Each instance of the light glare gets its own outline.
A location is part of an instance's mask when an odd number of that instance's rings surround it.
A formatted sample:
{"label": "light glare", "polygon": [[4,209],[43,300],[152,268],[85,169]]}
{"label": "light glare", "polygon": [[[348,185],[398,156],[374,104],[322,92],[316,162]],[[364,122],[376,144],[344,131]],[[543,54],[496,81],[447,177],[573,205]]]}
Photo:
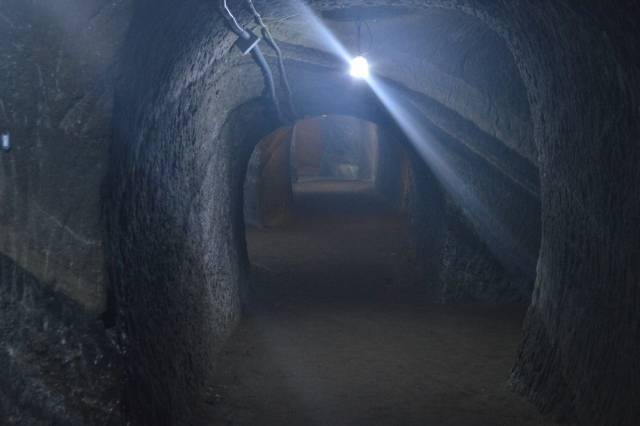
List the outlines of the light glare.
{"label": "light glare", "polygon": [[351,70],[350,75],[356,77],[361,78],[365,78],[369,77],[369,69],[367,60],[362,56],[358,56],[352,60],[351,65]]}
{"label": "light glare", "polygon": [[[301,0],[293,0],[303,11],[303,15],[309,19],[312,27],[321,36],[317,39],[325,48],[338,54],[347,63],[351,62],[351,76],[364,78],[426,163],[451,197],[469,217],[477,231],[503,263],[509,264],[514,262],[518,265],[526,265],[522,270],[528,270],[532,261],[534,266],[537,258],[521,246],[515,238],[491,210],[477,196],[474,189],[459,176],[454,168],[447,160],[447,155],[424,123],[428,120],[421,110],[388,85],[369,75],[368,63],[362,55],[352,59],[345,48],[317,16],[315,12]],[[511,253],[505,252],[506,246]]]}

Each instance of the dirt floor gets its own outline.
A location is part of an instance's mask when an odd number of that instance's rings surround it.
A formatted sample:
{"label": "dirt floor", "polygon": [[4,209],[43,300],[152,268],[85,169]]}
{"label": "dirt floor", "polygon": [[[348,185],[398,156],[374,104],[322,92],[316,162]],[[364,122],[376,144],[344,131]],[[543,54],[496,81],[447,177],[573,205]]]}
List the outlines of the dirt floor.
{"label": "dirt floor", "polygon": [[289,227],[277,229],[248,229],[247,238],[251,263],[251,298],[240,324],[221,353],[205,402],[205,413],[201,419],[203,425],[323,425],[552,425],[550,418],[541,415],[521,397],[511,392],[506,384],[520,338],[525,308],[484,308],[452,305],[438,306],[429,301],[411,255],[400,219],[393,217],[367,184],[355,182],[315,181],[294,185],[297,215]]}

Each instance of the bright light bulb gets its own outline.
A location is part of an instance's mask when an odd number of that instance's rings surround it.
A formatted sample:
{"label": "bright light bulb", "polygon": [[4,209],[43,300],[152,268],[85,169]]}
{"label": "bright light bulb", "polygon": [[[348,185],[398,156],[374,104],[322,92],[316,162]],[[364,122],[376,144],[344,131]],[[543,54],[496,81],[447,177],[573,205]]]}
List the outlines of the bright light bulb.
{"label": "bright light bulb", "polygon": [[351,61],[351,70],[350,75],[355,77],[364,78],[369,77],[369,69],[367,60],[362,56],[358,56]]}

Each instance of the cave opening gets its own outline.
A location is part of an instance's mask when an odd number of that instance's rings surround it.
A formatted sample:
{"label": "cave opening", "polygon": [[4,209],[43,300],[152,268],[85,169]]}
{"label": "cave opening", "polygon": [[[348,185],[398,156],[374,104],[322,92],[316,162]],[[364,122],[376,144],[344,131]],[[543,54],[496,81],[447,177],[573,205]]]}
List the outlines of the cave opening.
{"label": "cave opening", "polygon": [[[305,302],[326,299],[335,304],[367,301],[375,305],[398,300],[397,312],[409,320],[388,331],[380,345],[393,347],[393,338],[421,328],[410,321],[421,314],[414,301],[451,305],[446,309],[431,309],[444,315],[442,320],[478,338],[482,333],[462,327],[451,310],[465,303],[479,308],[457,311],[472,325],[500,316],[506,324],[485,324],[487,329],[508,330],[483,358],[481,365],[505,356],[493,372],[494,384],[465,383],[480,392],[488,386],[501,388],[487,400],[513,400],[513,421],[541,418],[520,413],[531,409],[508,390],[505,380],[513,362],[525,308],[531,300],[540,235],[539,180],[526,89],[506,43],[479,20],[463,13],[434,11],[425,15],[381,23],[372,34],[388,34],[379,45],[384,55],[370,57],[373,70],[389,69],[391,74],[357,82],[346,73],[339,57],[322,52],[327,43],[306,36],[316,17],[306,15],[288,22],[280,31],[300,46],[286,63],[295,106],[301,116],[349,116],[373,122],[385,137],[364,161],[332,161],[292,168],[291,141],[299,125],[280,127],[261,72],[247,55],[233,54],[217,68],[201,68],[186,60],[166,68],[168,82],[177,76],[193,81],[175,92],[179,100],[168,99],[137,128],[139,117],[119,110],[116,117],[127,131],[149,133],[136,145],[115,154],[117,160],[136,163],[135,173],[116,188],[124,223],[110,222],[115,235],[129,234],[115,255],[130,263],[132,253],[137,260],[131,269],[116,264],[123,334],[126,369],[125,402],[136,421],[178,422],[196,408],[183,408],[188,401],[202,401],[202,385],[214,393],[204,395],[215,415],[238,415],[232,400],[230,414],[216,404],[216,381],[205,383],[215,366],[223,368],[221,349],[235,329],[259,333],[271,324],[271,312],[258,302],[288,298],[292,301],[272,308],[277,316],[280,308]],[[330,241],[345,239],[349,244],[320,246],[331,257],[324,264],[331,287],[305,284],[319,281],[307,277],[322,276],[312,255],[307,263],[291,255],[313,254],[307,237],[296,250],[284,250],[282,264],[252,260],[250,256],[269,258],[281,237],[317,234],[323,228]],[[453,409],[471,397],[462,389],[441,412],[436,403],[418,404],[425,386],[409,386],[397,400],[399,421],[412,423],[425,416],[446,417],[455,424],[465,412]],[[324,411],[320,393],[297,406],[301,418],[318,416],[315,421],[367,421],[348,412],[370,415],[377,410],[342,396],[348,403],[332,413]],[[143,326],[157,306],[163,306],[174,323],[166,337],[175,342],[170,349],[147,354],[157,344],[155,335]],[[313,179],[314,175],[375,177],[375,185],[356,191],[335,191],[346,185],[337,179]],[[252,219],[247,220],[247,171],[254,169],[269,177],[255,180],[258,203]],[[393,66],[414,49],[414,61],[431,54],[434,65],[427,74],[418,66],[413,73]],[[163,369],[163,384],[151,389],[138,379]],[[277,286],[282,270],[295,270],[298,263],[302,278]],[[407,349],[412,367],[424,361],[425,352]],[[458,374],[431,395],[437,398],[463,377]],[[161,402],[170,421],[144,408]],[[376,255],[383,253],[394,271],[372,269],[366,265],[386,266]],[[395,50],[406,31],[418,34],[400,50]],[[296,398],[287,392],[275,409],[287,408]],[[163,232],[143,233],[148,216]],[[338,22],[331,30],[350,38],[351,29]],[[287,344],[275,342],[254,351],[262,354]],[[253,327],[236,328],[261,315],[268,317]],[[416,384],[412,370],[396,378]],[[346,363],[338,357],[331,363],[333,374]],[[441,84],[453,85],[457,98],[439,88]],[[465,339],[453,327],[449,335],[457,343]],[[389,371],[385,392],[394,387],[395,376]],[[325,210],[311,227],[310,212]],[[351,228],[364,231],[346,239],[331,232],[348,236]],[[360,381],[355,388],[384,389]],[[459,374],[462,364],[479,366],[466,359],[453,369]],[[351,224],[335,206],[351,212]],[[393,365],[384,353],[378,365]],[[402,241],[394,249],[380,241]],[[267,386],[261,389],[268,395],[281,393]],[[257,151],[260,157],[256,168],[250,159]],[[389,215],[388,210],[403,211],[400,218]],[[499,418],[500,406],[486,418]],[[452,349],[442,346],[440,360]],[[451,26],[464,42],[451,37]],[[421,37],[434,39],[430,44],[419,43]],[[483,346],[479,341],[467,342],[470,347]],[[471,52],[479,57],[469,67]],[[246,228],[253,221],[264,228]],[[378,198],[395,200],[386,206]],[[421,370],[424,379],[435,372]],[[509,81],[508,89],[494,82]],[[348,305],[340,315],[351,316]],[[180,58],[184,48],[174,46]],[[473,366],[465,378],[479,370]],[[321,312],[309,321],[328,315]],[[274,382],[287,376],[273,375]],[[130,253],[128,243],[138,248]],[[428,353],[428,344],[418,345]]]}
{"label": "cave opening", "polygon": [[273,425],[288,424],[462,424],[506,422],[510,424],[552,424],[537,412],[507,388],[505,380],[513,364],[530,293],[518,302],[494,299],[479,303],[470,297],[454,300],[458,303],[439,304],[428,291],[430,278],[418,266],[415,243],[408,237],[413,175],[410,156],[399,141],[373,123],[340,114],[306,118],[269,134],[256,145],[249,160],[244,185],[244,219],[250,271],[244,291],[242,320],[221,351],[203,397],[202,424],[237,423]]}

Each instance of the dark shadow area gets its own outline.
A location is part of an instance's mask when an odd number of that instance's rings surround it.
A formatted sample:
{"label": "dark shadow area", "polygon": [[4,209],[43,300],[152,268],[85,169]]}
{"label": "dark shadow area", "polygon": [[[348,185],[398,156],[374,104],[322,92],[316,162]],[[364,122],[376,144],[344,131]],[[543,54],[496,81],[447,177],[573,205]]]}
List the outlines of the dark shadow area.
{"label": "dark shadow area", "polygon": [[[9,258],[0,252],[0,334],[5,350],[0,351],[0,366],[12,366],[1,369],[0,382],[0,425],[16,420],[22,425],[121,424],[125,421],[118,407],[122,404],[121,367],[115,346],[113,330],[106,332],[102,323],[95,315],[89,314],[55,290],[43,284]],[[74,395],[83,395],[82,399],[75,402]],[[51,396],[57,393],[61,394],[58,399]]]}
{"label": "dark shadow area", "polygon": [[205,409],[200,420],[202,425],[462,425],[536,425],[552,423],[509,390],[505,381],[517,350],[525,308],[484,308],[452,304],[444,306],[434,304],[428,296],[409,243],[404,220],[371,182],[318,179],[293,185],[295,218],[285,227],[247,229],[247,242],[251,265],[249,298],[240,324],[222,351],[205,399]]}
{"label": "dark shadow area", "polygon": [[[551,424],[549,419],[536,413],[522,398],[510,392],[506,382],[518,345],[526,308],[525,304],[463,302],[444,304],[432,290],[440,281],[450,285],[454,275],[430,276],[423,260],[446,264],[448,259],[439,257],[443,240],[425,238],[416,246],[415,223],[427,223],[430,228],[446,226],[451,234],[444,240],[474,253],[476,268],[460,266],[457,272],[466,271],[468,281],[477,280],[478,293],[489,292],[499,266],[489,251],[481,252],[479,239],[471,231],[465,239],[454,239],[466,229],[459,224],[461,213],[449,207],[440,187],[413,151],[407,152],[397,140],[374,124],[347,116],[324,116],[305,119],[268,135],[257,145],[250,159],[244,189],[244,208],[248,257],[251,264],[243,302],[243,319],[222,350],[206,392],[200,419],[202,425],[336,425],[510,424],[517,425]],[[462,159],[473,159],[472,154],[454,151],[449,140],[440,141]],[[475,173],[488,173],[481,163]]]}

